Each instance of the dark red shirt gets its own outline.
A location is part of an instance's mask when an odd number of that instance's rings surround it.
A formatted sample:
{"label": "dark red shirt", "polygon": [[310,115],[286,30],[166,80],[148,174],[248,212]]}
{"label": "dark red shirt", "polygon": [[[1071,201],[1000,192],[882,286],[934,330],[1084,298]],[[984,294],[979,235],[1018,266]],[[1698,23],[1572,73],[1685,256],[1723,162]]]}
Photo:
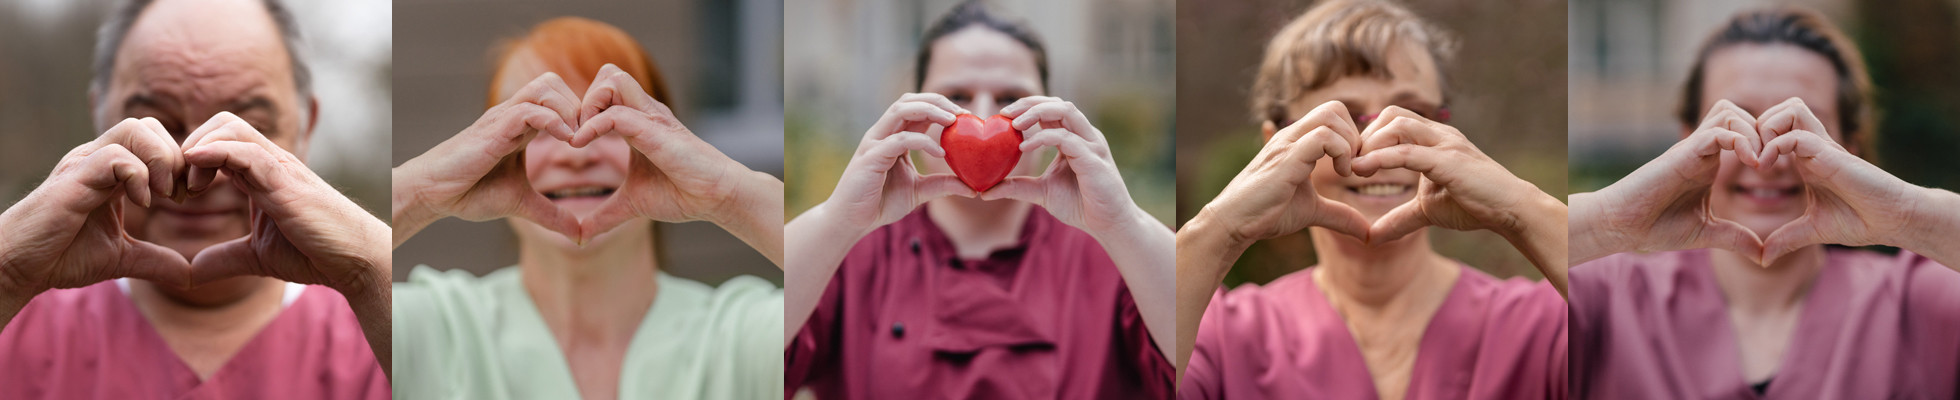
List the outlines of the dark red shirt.
{"label": "dark red shirt", "polygon": [[1173,394],[1175,370],[1151,338],[1123,279],[1103,247],[1086,233],[1062,223],[1037,206],[1030,212],[1018,242],[983,259],[959,259],[951,241],[921,207],[897,222],[877,229],[854,245],[826,289],[818,307],[785,350],[786,398],[805,386],[824,399],[891,398],[1169,399]]}

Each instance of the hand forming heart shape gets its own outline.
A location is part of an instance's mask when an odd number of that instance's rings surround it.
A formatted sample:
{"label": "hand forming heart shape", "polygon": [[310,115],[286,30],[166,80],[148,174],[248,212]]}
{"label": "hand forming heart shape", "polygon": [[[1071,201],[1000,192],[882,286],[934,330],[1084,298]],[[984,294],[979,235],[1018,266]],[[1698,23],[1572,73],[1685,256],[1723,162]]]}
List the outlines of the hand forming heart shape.
{"label": "hand forming heart shape", "polygon": [[579,221],[581,243],[638,217],[667,222],[709,220],[726,226],[724,219],[746,206],[730,200],[745,181],[747,169],[700,139],[680,123],[669,108],[647,93],[631,75],[610,63],[600,69],[581,102],[579,121],[572,145],[582,147],[601,136],[611,134],[621,135],[632,148],[626,179],[617,191],[602,203],[594,214]]}

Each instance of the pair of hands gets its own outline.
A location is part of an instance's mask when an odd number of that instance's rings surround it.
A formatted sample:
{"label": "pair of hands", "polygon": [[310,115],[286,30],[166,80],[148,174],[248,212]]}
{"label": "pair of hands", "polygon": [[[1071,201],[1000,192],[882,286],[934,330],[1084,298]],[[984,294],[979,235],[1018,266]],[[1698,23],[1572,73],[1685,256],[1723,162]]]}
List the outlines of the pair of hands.
{"label": "pair of hands", "polygon": [[[1389,106],[1366,129],[1358,129],[1343,102],[1331,101],[1316,107],[1295,123],[1277,132],[1251,161],[1200,213],[1225,228],[1232,242],[1240,246],[1318,226],[1372,243],[1393,241],[1428,225],[1458,230],[1491,230],[1510,238],[1525,234],[1528,205],[1558,202],[1528,182],[1516,177],[1473,145],[1459,130],[1399,107]],[[1371,176],[1382,169],[1403,168],[1422,173],[1415,199],[1389,211],[1371,224],[1362,214],[1345,204],[1319,197],[1309,178],[1321,158],[1330,158],[1335,171],[1343,176]]]}
{"label": "pair of hands", "polygon": [[[1600,231],[1589,240],[1575,240],[1575,246],[1589,249],[1574,253],[1575,263],[1623,251],[1663,251],[1698,248],[1719,248],[1739,253],[1767,266],[1783,255],[1816,244],[1872,245],[1906,243],[1916,221],[1912,214],[1924,192],[1852,154],[1834,140],[1801,99],[1791,98],[1755,116],[1725,100],[1716,102],[1693,132],[1654,160],[1582,201],[1575,195],[1575,204],[1586,204],[1599,219],[1592,229]],[[1784,159],[1795,169],[1804,186],[1802,193],[1807,204],[1803,215],[1762,238],[1736,222],[1716,217],[1708,207],[1708,196],[1723,154],[1733,154],[1743,165],[1765,171]]]}
{"label": "pair of hands", "polygon": [[857,238],[903,217],[927,201],[948,196],[976,197],[987,200],[1009,199],[1036,204],[1061,221],[1098,237],[1155,222],[1133,202],[1117,168],[1105,137],[1073,103],[1053,97],[1039,96],[1023,98],[1001,109],[998,113],[1013,120],[1012,126],[1026,135],[1019,149],[1025,153],[1044,147],[1057,147],[1060,155],[1040,177],[1011,176],[984,193],[977,193],[949,173],[921,175],[906,155],[914,149],[942,159],[946,152],[925,133],[933,125],[950,126],[958,114],[970,113],[937,93],[909,93],[893,103],[863,137],[839,183],[823,207],[833,208],[840,214],[836,220],[851,223]]}
{"label": "pair of hands", "polygon": [[[581,243],[636,218],[670,222],[706,220],[725,225],[757,205],[742,200],[737,191],[758,189],[750,182],[756,174],[698,138],[677,120],[670,109],[645,92],[631,75],[609,63],[600,69],[583,97],[577,96],[557,74],[547,73],[531,81],[503,103],[490,108],[473,125],[395,170],[394,177],[397,197],[398,216],[426,223],[449,216],[477,222],[512,217],[527,219]],[[523,150],[540,132],[581,148],[603,135],[618,134],[633,148],[625,182],[600,206],[600,211],[584,219],[560,208],[532,187],[526,174]],[[396,234],[397,246],[410,235]],[[415,208],[404,216],[403,206]]]}
{"label": "pair of hands", "polygon": [[[0,288],[5,294],[31,296],[50,289],[81,287],[111,279],[131,277],[184,288],[233,276],[258,275],[299,283],[327,285],[352,297],[387,282],[390,253],[379,241],[388,232],[384,225],[313,173],[297,157],[273,143],[244,120],[222,111],[197,129],[180,145],[154,118],[124,120],[94,140],[68,152],[43,184],[0,216],[0,225],[8,228],[0,242]],[[210,188],[219,170],[249,199],[250,231],[247,236],[208,247],[188,260],[177,251],[131,237],[123,226],[124,198],[145,208],[157,201],[179,201]]]}

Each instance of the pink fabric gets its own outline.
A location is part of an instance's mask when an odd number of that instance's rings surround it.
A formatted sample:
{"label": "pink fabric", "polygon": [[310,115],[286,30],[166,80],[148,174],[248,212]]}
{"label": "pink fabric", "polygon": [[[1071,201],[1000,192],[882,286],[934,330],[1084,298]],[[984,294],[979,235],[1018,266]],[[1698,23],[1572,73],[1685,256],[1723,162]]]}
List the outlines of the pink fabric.
{"label": "pink fabric", "polygon": [[201,383],[193,371],[173,353],[131,300],[111,281],[77,289],[49,291],[34,298],[0,334],[0,399],[389,399],[389,385],[344,297],[324,287],[309,287],[208,380]]}
{"label": "pink fabric", "polygon": [[1040,399],[1168,399],[1171,395],[1175,370],[1151,339],[1115,265],[1099,243],[1085,233],[1063,224],[1039,208],[1031,212],[1018,244],[980,260],[958,260],[952,244],[921,208],[897,222],[874,231],[854,246],[825,291],[818,308],[785,350],[786,397],[807,385],[821,399],[1035,398]]}
{"label": "pink fabric", "polygon": [[[1860,250],[1828,249],[1827,263],[1804,301],[1795,334],[1763,399],[1953,399],[1960,384],[1960,273],[1907,251],[1895,256]],[[1742,375],[1739,350],[1723,296],[1712,270],[1709,250],[1696,250],[1649,254],[1621,254],[1572,268],[1574,394],[1578,397],[1606,399],[1758,399]]]}
{"label": "pink fabric", "polygon": [[[1264,286],[1249,284],[1215,294],[1204,315],[1179,393],[1180,399],[1378,399],[1370,372],[1351,332],[1310,275],[1311,268],[1281,277]],[[1468,267],[1462,267],[1462,274],[1422,334],[1406,399],[1566,399],[1566,305],[1553,286],[1520,278],[1500,280]]]}

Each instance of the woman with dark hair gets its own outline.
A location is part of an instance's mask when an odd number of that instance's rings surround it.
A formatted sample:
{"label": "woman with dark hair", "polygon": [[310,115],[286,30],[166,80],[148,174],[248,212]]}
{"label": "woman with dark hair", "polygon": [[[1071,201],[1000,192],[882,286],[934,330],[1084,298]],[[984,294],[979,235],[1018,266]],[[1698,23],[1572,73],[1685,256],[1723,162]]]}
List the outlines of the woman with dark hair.
{"label": "woman with dark hair", "polygon": [[[1798,8],[1773,8],[1737,14],[1703,44],[1690,71],[1679,114],[1682,140],[1654,160],[1600,191],[1571,195],[1573,395],[1583,398],[1747,399],[1751,398],[1954,399],[1960,380],[1960,272],[1960,194],[1909,184],[1872,164],[1873,118],[1865,69],[1853,43],[1819,14]],[[1828,245],[1886,245],[1902,248],[1896,255]]]}
{"label": "woman with dark hair", "polygon": [[[1072,103],[1048,96],[1046,57],[1040,42],[1026,26],[1002,18],[978,2],[966,2],[933,24],[920,44],[916,93],[902,95],[866,134],[832,196],[787,224],[785,359],[786,396],[806,386],[822,398],[1169,398],[1174,371],[1160,345],[1172,343],[1172,232],[1142,211],[1129,197],[1103,136]],[[1005,180],[982,191],[966,186],[950,171],[937,135],[961,114],[1006,116],[1027,136],[1018,148],[1024,153],[1055,146],[1059,152],[1047,172],[1031,177],[1045,157],[1023,155]],[[913,149],[928,155],[918,159],[931,174],[921,175],[906,154]]]}

